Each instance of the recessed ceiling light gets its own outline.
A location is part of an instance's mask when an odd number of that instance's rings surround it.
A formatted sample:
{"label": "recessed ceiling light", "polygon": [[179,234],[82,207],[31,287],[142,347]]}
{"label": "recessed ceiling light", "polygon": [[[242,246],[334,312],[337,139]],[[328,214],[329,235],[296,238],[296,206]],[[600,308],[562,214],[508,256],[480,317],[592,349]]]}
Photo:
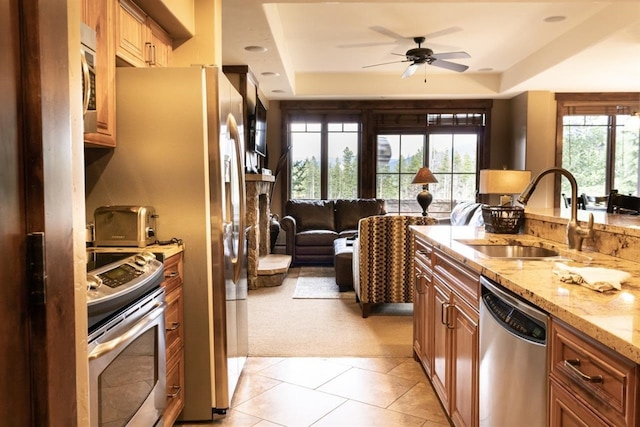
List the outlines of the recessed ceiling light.
{"label": "recessed ceiling light", "polygon": [[244,49],[249,52],[260,53],[268,51],[266,50],[268,49],[262,46],[246,46]]}
{"label": "recessed ceiling light", "polygon": [[552,23],[564,21],[566,18],[566,16],[556,15],[558,16],[550,16],[543,19],[544,22]]}
{"label": "recessed ceiling light", "polygon": [[272,93],[285,93],[285,91],[280,89],[275,89],[277,90],[272,90]]}
{"label": "recessed ceiling light", "polygon": [[493,68],[487,67],[483,68],[478,69],[479,72],[488,72],[493,71]]}
{"label": "recessed ceiling light", "polygon": [[266,77],[278,77],[280,74],[276,72],[263,72],[260,74]]}

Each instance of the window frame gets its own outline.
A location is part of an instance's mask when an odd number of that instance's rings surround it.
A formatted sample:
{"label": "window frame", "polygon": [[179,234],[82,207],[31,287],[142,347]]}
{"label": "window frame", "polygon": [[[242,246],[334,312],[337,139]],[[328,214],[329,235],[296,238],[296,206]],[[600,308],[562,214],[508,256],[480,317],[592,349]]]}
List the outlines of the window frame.
{"label": "window frame", "polygon": [[[320,124],[320,200],[326,200],[328,196],[329,186],[329,166],[330,160],[328,156],[329,150],[329,124],[342,123],[340,124],[357,123],[358,127],[357,145],[355,155],[358,160],[360,157],[362,134],[362,124],[359,115],[339,113],[323,112],[304,114],[298,113],[290,116],[286,128],[286,138],[293,151],[293,143],[291,140],[291,125],[298,121],[303,121],[308,124],[315,122]],[[287,201],[292,197],[291,191],[293,166],[291,163],[287,170]],[[360,167],[357,167],[357,182],[360,182]],[[358,185],[358,197],[360,197],[360,189]]]}
{"label": "window frame", "polygon": [[[607,128],[607,145],[605,181],[605,195],[609,194],[614,187],[616,136],[616,115],[629,115],[633,112],[640,111],[640,93],[634,92],[632,93],[555,93],[555,99],[557,104],[556,117],[556,143],[555,164],[562,168],[564,137],[564,116],[579,116],[600,115],[609,117]],[[554,189],[554,201],[555,207],[561,207],[561,184],[560,177],[556,177]]]}
{"label": "window frame", "polygon": [[[379,114],[416,116],[430,114],[481,113],[485,116],[484,129],[481,139],[478,156],[478,169],[488,168],[490,163],[490,133],[493,99],[467,99],[453,100],[434,99],[430,100],[280,100],[281,122],[281,152],[286,153],[290,146],[289,125],[295,118],[317,115],[328,114],[336,118],[357,116],[360,120],[361,134],[359,150],[358,193],[360,198],[374,198],[376,193],[375,177],[376,173],[376,118]],[[283,212],[290,193],[290,155],[283,165],[287,172],[282,174],[281,187],[281,208]],[[412,123],[396,123],[396,129],[404,129]],[[424,130],[425,124],[418,126],[413,122],[413,126]],[[392,130],[391,126],[386,128]]]}

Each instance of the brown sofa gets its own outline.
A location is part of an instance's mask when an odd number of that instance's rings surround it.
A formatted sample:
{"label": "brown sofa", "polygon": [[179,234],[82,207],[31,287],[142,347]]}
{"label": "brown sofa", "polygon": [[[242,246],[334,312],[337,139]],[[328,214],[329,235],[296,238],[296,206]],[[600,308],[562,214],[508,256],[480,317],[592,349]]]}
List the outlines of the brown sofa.
{"label": "brown sofa", "polygon": [[286,234],[286,253],[292,256],[292,265],[311,264],[324,264],[331,265],[334,261],[334,240],[340,237],[350,237],[357,234],[359,220],[369,216],[386,214],[386,208],[385,201],[381,199],[338,199],[334,200],[288,200],[285,206],[284,216],[280,223],[281,227]]}

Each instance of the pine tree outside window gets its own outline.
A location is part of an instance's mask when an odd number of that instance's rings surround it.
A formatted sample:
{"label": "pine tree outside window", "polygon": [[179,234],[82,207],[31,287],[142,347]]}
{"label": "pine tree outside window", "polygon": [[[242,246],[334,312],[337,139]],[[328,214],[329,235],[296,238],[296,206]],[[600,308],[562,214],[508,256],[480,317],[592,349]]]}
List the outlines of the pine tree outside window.
{"label": "pine tree outside window", "polygon": [[291,123],[289,133],[291,144],[291,199],[334,199],[343,198],[350,199],[358,197],[358,149],[360,137],[360,125],[356,122],[346,122],[331,120],[327,118],[311,118],[307,121],[298,120]]}

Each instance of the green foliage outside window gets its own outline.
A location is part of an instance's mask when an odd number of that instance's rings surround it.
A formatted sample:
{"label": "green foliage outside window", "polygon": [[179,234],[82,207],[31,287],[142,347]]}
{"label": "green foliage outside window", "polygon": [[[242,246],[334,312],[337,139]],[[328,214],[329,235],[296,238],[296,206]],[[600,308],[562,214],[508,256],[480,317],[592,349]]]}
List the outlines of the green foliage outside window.
{"label": "green foliage outside window", "polygon": [[[638,186],[639,130],[625,126],[626,116],[590,115],[582,116],[564,116],[563,125],[562,166],[571,172],[576,178],[579,192],[592,196],[603,196],[608,194],[611,189],[615,189],[624,194],[638,194]],[[561,183],[561,193],[570,194],[570,186],[568,181],[563,179]],[[606,187],[607,177],[613,167],[613,181],[610,188]],[[612,151],[613,164],[608,162],[608,154]],[[615,132],[610,132],[615,122]],[[611,148],[615,144],[615,151]]]}

